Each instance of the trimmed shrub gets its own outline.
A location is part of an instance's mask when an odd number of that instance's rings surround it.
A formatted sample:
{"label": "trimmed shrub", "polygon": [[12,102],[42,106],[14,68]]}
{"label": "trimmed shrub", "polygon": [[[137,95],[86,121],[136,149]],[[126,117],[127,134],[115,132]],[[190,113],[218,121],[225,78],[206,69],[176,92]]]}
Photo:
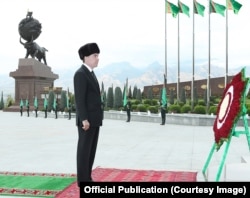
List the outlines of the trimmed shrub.
{"label": "trimmed shrub", "polygon": [[151,101],[152,106],[153,105],[154,106],[158,104],[158,100],[154,99]]}
{"label": "trimmed shrub", "polygon": [[179,102],[178,104],[181,106],[179,107],[181,107],[185,105],[185,103],[180,101]]}
{"label": "trimmed shrub", "polygon": [[206,107],[201,105],[196,105],[194,108],[194,113],[199,114],[206,114]]}
{"label": "trimmed shrub", "polygon": [[139,112],[147,112],[147,109],[144,105],[140,104],[136,106],[138,107],[137,108]]}
{"label": "trimmed shrub", "polygon": [[135,100],[134,103],[135,104],[137,105],[140,104],[140,100]]}
{"label": "trimmed shrub", "polygon": [[210,106],[209,111],[209,112],[207,113],[216,115],[217,111],[217,106]]}
{"label": "trimmed shrub", "polygon": [[247,107],[247,113],[249,117],[250,115],[250,106]]}
{"label": "trimmed shrub", "polygon": [[181,108],[180,105],[174,104],[175,105],[170,105],[169,108],[169,112],[180,113],[181,112]]}
{"label": "trimmed shrub", "polygon": [[145,99],[143,103],[146,104],[151,105],[151,100],[149,99]]}
{"label": "trimmed shrub", "polygon": [[187,113],[191,112],[191,106],[186,104],[182,106],[181,109],[181,113]]}
{"label": "trimmed shrub", "polygon": [[[132,103],[131,108],[132,111],[137,109],[137,105],[133,104]],[[126,108],[123,109],[126,110]]]}
{"label": "trimmed shrub", "polygon": [[158,113],[158,108],[155,106],[149,106],[147,109],[152,113]]}
{"label": "trimmed shrub", "polygon": [[216,98],[215,100],[215,104],[219,104],[221,100],[221,98]]}
{"label": "trimmed shrub", "polygon": [[198,100],[198,105],[201,106],[206,106],[206,104],[204,100]]}

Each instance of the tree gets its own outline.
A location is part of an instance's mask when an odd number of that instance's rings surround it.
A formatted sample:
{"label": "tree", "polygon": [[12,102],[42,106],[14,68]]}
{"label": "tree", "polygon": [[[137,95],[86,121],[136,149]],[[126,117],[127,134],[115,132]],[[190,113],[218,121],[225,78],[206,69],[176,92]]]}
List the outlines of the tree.
{"label": "tree", "polygon": [[49,91],[48,102],[48,109],[50,112],[53,108],[54,99],[55,95],[53,91]]}
{"label": "tree", "polygon": [[107,99],[107,107],[109,108],[113,108],[114,102],[113,85],[112,87],[110,87],[108,88]]}
{"label": "tree", "polygon": [[132,92],[131,87],[130,85],[128,92],[128,98],[132,98]]}
{"label": "tree", "polygon": [[101,90],[101,101],[103,106],[103,110],[105,108],[106,104],[106,93],[104,89],[104,84],[102,81]]}
{"label": "tree", "polygon": [[61,93],[60,106],[60,110],[63,111],[64,111],[67,106],[67,98],[66,91],[62,91]]}
{"label": "tree", "polygon": [[133,90],[133,94],[132,96],[135,100],[137,93],[137,86],[135,85]]}
{"label": "tree", "polygon": [[107,107],[107,95],[106,91],[103,91],[103,93],[101,93],[101,99],[103,104],[103,108]]}
{"label": "tree", "polygon": [[9,107],[13,104],[14,104],[14,99],[10,96],[12,95],[8,95],[7,97],[7,101],[6,106]]}
{"label": "tree", "polygon": [[180,101],[184,104],[186,104],[186,97],[185,88],[183,87],[181,91],[181,96]]}
{"label": "tree", "polygon": [[3,96],[3,92],[2,90],[1,97],[0,106],[0,110],[4,109],[4,103]]}
{"label": "tree", "polygon": [[141,90],[139,88],[137,91],[136,99],[140,101],[141,103],[142,101],[142,97]]}
{"label": "tree", "polygon": [[152,100],[153,98],[152,88],[151,86],[148,90],[147,97],[149,100]]}
{"label": "tree", "polygon": [[174,90],[172,88],[170,91],[170,98],[169,102],[172,106],[174,103]]}
{"label": "tree", "polygon": [[116,87],[115,89],[114,102],[114,108],[117,109],[118,109],[123,106],[123,101],[122,92],[120,87]]}

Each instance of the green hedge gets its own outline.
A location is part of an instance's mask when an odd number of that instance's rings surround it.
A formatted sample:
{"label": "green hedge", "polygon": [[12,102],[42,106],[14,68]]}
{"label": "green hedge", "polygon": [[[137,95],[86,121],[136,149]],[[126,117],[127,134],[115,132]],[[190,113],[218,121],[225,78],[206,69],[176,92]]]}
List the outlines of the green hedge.
{"label": "green hedge", "polygon": [[186,104],[182,106],[181,109],[181,113],[187,113],[191,112],[191,106],[187,104]]}
{"label": "green hedge", "polygon": [[209,109],[209,114],[212,114],[216,115],[217,113],[217,106],[211,106]]}
{"label": "green hedge", "polygon": [[201,105],[196,105],[194,108],[194,113],[199,114],[206,114],[206,107]]}
{"label": "green hedge", "polygon": [[140,104],[138,105],[137,106],[137,110],[140,112],[147,112],[147,110],[146,106],[145,106],[141,104]]}
{"label": "green hedge", "polygon": [[181,108],[180,105],[174,104],[172,105],[170,105],[169,108],[169,112],[180,113],[181,112]]}
{"label": "green hedge", "polygon": [[154,106],[149,106],[147,109],[152,113],[158,113],[158,107]]}

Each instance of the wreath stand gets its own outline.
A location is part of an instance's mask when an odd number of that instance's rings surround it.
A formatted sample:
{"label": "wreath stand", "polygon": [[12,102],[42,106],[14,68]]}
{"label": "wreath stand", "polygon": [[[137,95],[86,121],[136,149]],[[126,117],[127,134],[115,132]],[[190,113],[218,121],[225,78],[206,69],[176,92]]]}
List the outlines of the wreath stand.
{"label": "wreath stand", "polygon": [[[216,175],[216,181],[219,181],[223,167],[224,167],[225,161],[227,155],[231,140],[233,136],[238,137],[242,134],[245,134],[247,139],[249,149],[250,151],[250,135],[247,118],[247,111],[245,103],[245,99],[249,88],[250,82],[249,80],[247,84],[247,88],[245,91],[243,101],[243,108],[241,111],[241,115],[243,119],[244,129],[245,130],[239,131],[236,130],[237,123],[238,121],[234,124],[231,132],[229,136],[227,141],[224,143],[226,144],[222,158]],[[205,181],[208,181],[207,174],[206,176],[206,171],[211,160],[213,154],[216,149],[216,143],[214,143],[211,149],[205,164],[202,170],[202,171]]]}

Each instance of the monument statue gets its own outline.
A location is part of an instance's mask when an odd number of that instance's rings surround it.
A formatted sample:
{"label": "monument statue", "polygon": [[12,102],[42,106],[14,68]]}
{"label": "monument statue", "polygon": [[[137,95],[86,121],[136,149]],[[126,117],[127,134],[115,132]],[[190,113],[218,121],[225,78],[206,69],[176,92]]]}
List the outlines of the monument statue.
{"label": "monument statue", "polygon": [[[41,33],[41,27],[42,29],[41,23],[32,16],[33,13],[28,11],[26,17],[27,18],[22,19],[19,24],[18,29],[20,36],[20,42],[26,49],[26,54],[25,58],[27,58],[30,56],[33,58],[37,58],[40,63],[41,61],[42,59],[44,63],[46,65],[47,65],[46,56],[46,51],[48,51],[46,48],[42,47],[39,46],[34,40],[38,38]],[[26,40],[26,43],[22,42],[22,39]]]}
{"label": "monument statue", "polygon": [[[37,108],[42,110],[43,106],[43,98],[46,93],[44,87],[54,88],[54,81],[59,78],[59,75],[52,72],[51,67],[47,65],[45,55],[46,49],[38,45],[35,41],[40,35],[42,26],[40,22],[32,17],[32,12],[27,12],[26,18],[22,19],[19,24],[18,29],[20,37],[20,42],[27,50],[25,58],[19,58],[18,67],[15,71],[11,71],[9,75],[15,79],[15,104],[5,109],[5,111],[20,111],[20,106],[18,101],[22,99],[26,99],[29,101],[33,101],[35,97],[37,99],[37,103],[36,107],[30,107],[29,111],[30,110],[37,111]],[[33,58],[28,58],[30,56]],[[44,63],[41,62],[42,59]]]}

